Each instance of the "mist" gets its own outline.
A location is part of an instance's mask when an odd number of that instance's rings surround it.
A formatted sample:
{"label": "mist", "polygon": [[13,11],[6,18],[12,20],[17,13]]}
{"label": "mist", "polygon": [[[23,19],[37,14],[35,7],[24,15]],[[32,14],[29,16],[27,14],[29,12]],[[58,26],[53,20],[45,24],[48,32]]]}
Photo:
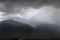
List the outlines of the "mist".
{"label": "mist", "polygon": [[25,39],[25,37],[30,38],[28,37],[35,38],[40,38],[44,39],[45,38],[50,38],[48,39],[53,38],[60,38],[60,1],[58,0],[1,0],[0,3],[0,31],[1,35],[0,33],[1,38],[16,38],[20,39],[20,37],[24,37]]}
{"label": "mist", "polygon": [[60,18],[60,14],[59,1],[57,0],[52,0],[54,1],[50,0],[46,1],[42,0],[38,1],[40,0],[30,1],[25,1],[19,0],[21,1],[17,0],[19,1],[1,1],[0,4],[0,21],[2,21],[10,19],[21,22],[26,23],[34,27],[37,25],[40,25],[46,23],[59,25],[60,27],[60,19],[59,16]]}

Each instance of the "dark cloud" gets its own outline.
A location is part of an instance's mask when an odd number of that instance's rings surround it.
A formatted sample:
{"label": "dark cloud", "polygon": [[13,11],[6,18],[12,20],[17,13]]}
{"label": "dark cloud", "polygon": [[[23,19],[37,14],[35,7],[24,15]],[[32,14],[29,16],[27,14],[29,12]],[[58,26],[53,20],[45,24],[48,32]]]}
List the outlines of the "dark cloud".
{"label": "dark cloud", "polygon": [[[17,35],[17,36],[14,36],[17,37],[18,35],[13,33],[13,32],[18,32],[19,33],[20,32],[21,34],[24,34],[25,33],[25,34],[33,33],[34,32],[35,35],[34,35],[36,38],[37,36],[42,37],[43,36],[43,37],[59,37],[60,34],[59,33],[60,33],[60,30],[59,29],[60,29],[60,26],[55,25],[55,23],[60,25],[60,23],[59,23],[60,20],[58,20],[59,19],[59,16],[57,15],[57,18],[56,16],[58,9],[57,8],[59,7],[58,5],[59,5],[59,3],[60,1],[59,0],[5,0],[5,1],[1,0],[1,2],[0,2],[0,11],[5,13],[4,16],[7,16],[7,18],[6,19],[8,19],[8,18],[12,20],[6,20],[6,21],[2,21],[3,23],[0,22],[1,24],[0,27],[2,27],[2,29],[0,29],[0,30],[2,30],[2,32],[4,35],[3,36],[7,36],[7,37],[10,36],[10,34],[8,34],[10,32],[11,33],[12,32],[11,36],[13,36],[13,35]],[[21,19],[21,17],[20,16],[23,15],[24,18]],[[52,17],[51,20],[49,19],[50,18],[50,16]],[[33,34],[29,35],[31,37]],[[58,14],[60,13],[60,9]],[[47,13],[46,15],[44,13]],[[53,14],[53,13],[56,13],[56,14]],[[50,6],[52,6],[51,8]],[[49,15],[47,15],[49,13]],[[5,17],[3,19],[5,19]],[[47,24],[45,22],[47,22]],[[5,34],[5,32],[7,33]],[[35,35],[37,35],[36,37]],[[35,13],[38,12],[38,13]],[[57,7],[55,8],[55,7]],[[47,8],[45,9],[45,8]],[[45,10],[47,10],[45,11]],[[55,10],[53,11],[53,10]],[[25,14],[25,13],[27,13]],[[40,13],[42,13],[40,14]],[[17,15],[17,14],[19,14]],[[35,15],[35,14],[37,14]],[[52,14],[50,15],[50,14]],[[17,21],[19,21],[17,22]],[[51,23],[51,22],[53,22]],[[47,7],[46,6],[47,6]],[[42,14],[43,13],[43,14]],[[44,15],[45,15],[45,16]],[[30,18],[31,18],[31,19]],[[16,19],[16,20],[15,20]],[[13,20],[13,21],[12,21]],[[15,21],[14,21],[15,20]],[[38,31],[37,31],[38,30]],[[35,34],[36,33],[36,34]],[[37,34],[38,34],[38,35]],[[53,36],[52,35],[53,35]],[[57,36],[56,36],[57,35]]]}
{"label": "dark cloud", "polygon": [[[5,0],[5,1],[1,1],[1,2],[5,6],[0,9],[5,12],[18,12],[19,10],[18,9],[14,9],[19,7],[20,8],[34,7],[34,8],[37,8],[43,5],[50,5],[50,4],[52,5],[52,4],[55,4],[56,3],[56,4],[60,2],[59,0],[16,0],[16,1],[15,0]],[[0,5],[1,6],[1,5]],[[21,9],[20,9],[21,10]],[[17,11],[18,10],[18,11]]]}

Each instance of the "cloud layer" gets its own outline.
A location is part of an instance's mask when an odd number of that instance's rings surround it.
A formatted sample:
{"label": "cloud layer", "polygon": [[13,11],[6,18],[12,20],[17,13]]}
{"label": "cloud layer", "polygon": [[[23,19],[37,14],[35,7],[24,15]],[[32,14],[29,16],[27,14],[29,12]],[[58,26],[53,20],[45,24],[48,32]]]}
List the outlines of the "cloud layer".
{"label": "cloud layer", "polygon": [[60,21],[59,23],[60,19],[59,17],[60,17],[59,14],[60,16],[60,9],[57,7],[60,7],[56,4],[59,4],[59,1],[55,0],[56,1],[49,0],[45,1],[47,0],[43,1],[45,0],[41,1],[43,0],[38,1],[40,0],[30,1],[32,0],[28,1],[24,1],[20,0],[21,1],[6,1],[0,2],[0,21],[5,20],[3,19],[7,20],[5,19],[11,19],[22,22],[29,24],[35,26],[33,25],[38,25],[46,23],[54,24],[58,24],[59,26]]}

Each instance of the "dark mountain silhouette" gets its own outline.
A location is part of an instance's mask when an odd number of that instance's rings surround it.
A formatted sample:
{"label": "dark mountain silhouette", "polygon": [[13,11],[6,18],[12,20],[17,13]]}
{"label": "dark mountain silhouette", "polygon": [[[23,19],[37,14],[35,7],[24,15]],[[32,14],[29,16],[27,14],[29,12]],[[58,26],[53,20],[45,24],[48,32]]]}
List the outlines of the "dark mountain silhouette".
{"label": "dark mountain silhouette", "polygon": [[60,32],[58,32],[57,28],[58,30],[59,26],[52,24],[47,24],[49,23],[45,24],[39,25],[35,28],[34,28],[31,26],[27,24],[19,22],[12,20],[4,20],[6,21],[2,21],[0,24],[1,29],[0,27],[2,34],[2,38],[6,37],[7,38],[18,38],[24,36],[22,37],[29,38],[31,37],[36,38],[43,38],[41,39],[46,38],[60,38]]}
{"label": "dark mountain silhouette", "polygon": [[47,24],[39,25],[35,28],[39,31],[39,34],[40,32],[41,36],[51,38],[60,38],[60,32],[58,30],[60,27],[56,25],[52,24],[45,23]]}
{"label": "dark mountain silhouette", "polygon": [[31,38],[36,39],[34,38],[39,39],[60,39],[60,31],[57,29],[60,29],[60,27],[54,24],[51,24],[47,23],[45,24],[44,24],[36,26],[36,31],[37,29],[38,33],[34,33],[29,35],[26,37],[24,38]]}
{"label": "dark mountain silhouette", "polygon": [[6,20],[4,21],[3,21],[0,23],[1,31],[0,33],[2,33],[2,39],[3,37],[8,38],[16,38],[17,37],[18,38],[22,36],[29,35],[27,34],[37,33],[38,31],[31,26],[27,24],[19,22],[12,20]]}
{"label": "dark mountain silhouette", "polygon": [[4,33],[9,32],[14,32],[27,33],[32,33],[34,30],[34,28],[27,24],[15,21],[11,20],[5,20],[7,21],[2,21],[2,25],[1,23],[2,27],[2,32],[6,32]]}

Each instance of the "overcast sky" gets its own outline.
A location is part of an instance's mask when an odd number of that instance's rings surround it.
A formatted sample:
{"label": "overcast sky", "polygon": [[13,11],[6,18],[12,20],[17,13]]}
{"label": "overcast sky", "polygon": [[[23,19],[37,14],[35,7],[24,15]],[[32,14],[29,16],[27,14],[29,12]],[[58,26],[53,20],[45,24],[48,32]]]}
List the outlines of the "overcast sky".
{"label": "overcast sky", "polygon": [[1,1],[0,4],[0,21],[8,19],[12,19],[18,21],[26,23],[34,26],[35,25],[37,25],[47,23],[60,25],[60,8],[58,7],[60,7],[59,3],[60,1],[58,0],[52,0],[54,1],[50,0],[32,0],[34,1],[30,0],[29,1],[27,0],[21,0],[19,1]]}

